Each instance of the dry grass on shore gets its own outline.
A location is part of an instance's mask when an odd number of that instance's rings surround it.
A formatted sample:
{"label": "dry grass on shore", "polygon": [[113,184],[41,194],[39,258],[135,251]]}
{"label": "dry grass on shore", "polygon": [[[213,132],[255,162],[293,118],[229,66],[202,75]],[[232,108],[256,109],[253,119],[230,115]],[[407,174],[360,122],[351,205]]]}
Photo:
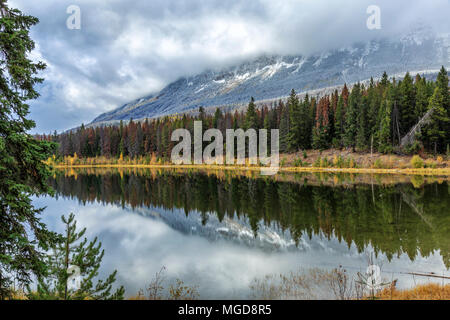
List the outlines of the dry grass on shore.
{"label": "dry grass on shore", "polygon": [[376,297],[382,300],[450,300],[450,284],[442,285],[435,283],[427,283],[429,284],[418,285],[414,288],[402,290],[395,288],[387,288],[381,291]]}
{"label": "dry grass on shore", "polygon": [[[447,156],[426,156],[422,158],[405,155],[387,155],[376,153],[360,153],[347,150],[330,149],[322,151],[315,150],[301,151],[296,153],[280,155],[280,171],[291,172],[331,172],[387,174],[432,175],[445,175],[450,176],[450,161]],[[47,163],[57,168],[171,168],[229,170],[259,171],[264,167],[246,162],[246,165],[176,165],[155,156],[147,157],[140,157],[131,159],[127,157],[118,159],[102,157],[88,158],[79,158],[76,155],[62,159],[49,158]]]}

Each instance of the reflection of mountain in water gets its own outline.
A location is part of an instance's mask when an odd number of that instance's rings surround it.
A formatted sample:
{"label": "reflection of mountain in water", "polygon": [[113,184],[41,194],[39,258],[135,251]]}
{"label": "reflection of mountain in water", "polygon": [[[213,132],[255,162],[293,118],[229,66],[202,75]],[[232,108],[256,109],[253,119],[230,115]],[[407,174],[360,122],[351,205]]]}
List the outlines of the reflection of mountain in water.
{"label": "reflection of mountain in water", "polygon": [[419,255],[426,257],[439,252],[446,266],[450,267],[450,216],[449,212],[450,202],[448,182],[440,181],[415,187],[411,184],[331,186],[309,185],[303,177],[300,181],[280,182],[269,179],[254,179],[238,176],[219,176],[200,173],[178,173],[162,171],[158,173],[134,173],[80,174],[76,176],[57,175],[52,183],[58,195],[75,197],[82,201],[96,201],[128,207],[146,216],[154,216],[182,233],[199,235],[212,241],[221,240],[233,241],[268,250],[305,250],[310,246],[316,249],[323,247],[320,243],[354,246],[358,252],[364,252],[369,246],[377,253],[384,253],[389,260],[405,252],[412,261]]}
{"label": "reflection of mountain in water", "polygon": [[274,224],[267,226],[261,223],[257,235],[253,232],[247,218],[238,218],[234,219],[225,217],[221,222],[214,213],[206,213],[207,222],[204,221],[205,216],[196,211],[190,212],[188,216],[184,215],[180,210],[174,210],[170,211],[158,208],[147,209],[145,208],[137,208],[131,211],[147,217],[151,217],[162,221],[172,228],[184,234],[204,237],[211,241],[218,241],[223,240],[271,251],[276,250],[295,250],[307,246],[306,243],[296,246],[294,239],[293,241],[288,230],[283,231]]}

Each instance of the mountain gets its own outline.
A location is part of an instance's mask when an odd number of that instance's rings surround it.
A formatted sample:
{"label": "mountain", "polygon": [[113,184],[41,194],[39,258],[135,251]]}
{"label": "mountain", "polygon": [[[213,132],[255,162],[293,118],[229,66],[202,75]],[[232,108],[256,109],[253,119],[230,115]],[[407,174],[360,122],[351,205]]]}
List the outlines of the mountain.
{"label": "mountain", "polygon": [[182,78],[170,84],[159,92],[133,101],[107,113],[102,114],[93,120],[92,124],[110,123],[120,120],[151,118],[171,114],[188,112],[202,107],[223,107],[229,110],[247,104],[252,95],[257,101],[275,101],[281,97],[287,96],[293,87],[298,93],[367,80],[371,77],[379,78],[385,70],[389,75],[401,77],[405,72],[436,73],[442,65],[448,67],[450,63],[450,34],[434,34],[429,28],[421,27],[401,37],[397,41],[387,40],[372,40],[365,43],[357,43],[352,46],[328,51],[309,56],[263,56],[236,66],[216,71],[209,70],[194,76]]}

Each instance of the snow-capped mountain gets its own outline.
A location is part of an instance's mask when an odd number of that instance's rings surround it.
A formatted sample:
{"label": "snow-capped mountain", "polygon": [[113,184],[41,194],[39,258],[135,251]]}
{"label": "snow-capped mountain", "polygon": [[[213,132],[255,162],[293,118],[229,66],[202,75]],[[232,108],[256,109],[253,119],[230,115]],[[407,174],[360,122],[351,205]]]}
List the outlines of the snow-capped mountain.
{"label": "snow-capped mountain", "polygon": [[365,43],[358,43],[350,47],[336,49],[309,56],[263,56],[236,66],[226,68],[220,71],[206,71],[197,75],[182,78],[168,85],[158,93],[149,95],[126,104],[115,110],[102,114],[93,120],[93,124],[110,123],[116,120],[141,119],[191,111],[200,107],[226,107],[230,109],[247,104],[252,95],[257,101],[265,100],[274,101],[278,98],[287,96],[291,89],[301,92],[364,81],[371,77],[379,78],[385,70],[391,76],[400,76],[406,72],[436,73],[443,64],[447,69],[450,65],[450,33],[435,35],[430,29],[422,27],[396,40],[372,40]]}

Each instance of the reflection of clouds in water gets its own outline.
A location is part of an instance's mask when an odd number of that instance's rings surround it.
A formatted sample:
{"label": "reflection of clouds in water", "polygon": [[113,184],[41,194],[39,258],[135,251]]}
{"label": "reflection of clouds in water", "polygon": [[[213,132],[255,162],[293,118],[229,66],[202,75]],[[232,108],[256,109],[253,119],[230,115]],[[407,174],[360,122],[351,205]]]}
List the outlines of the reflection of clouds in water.
{"label": "reflection of clouds in water", "polygon": [[[302,267],[306,268],[315,267],[331,269],[343,264],[351,272],[364,271],[367,266],[367,258],[365,254],[359,254],[354,244],[350,248],[344,243],[340,243],[335,239],[329,240],[315,236],[311,240],[304,238],[308,245],[306,250],[291,252],[276,252],[268,253],[261,250],[225,241],[211,241],[203,237],[184,234],[170,227],[161,220],[144,217],[115,206],[96,203],[84,206],[76,200],[60,199],[56,201],[49,197],[34,200],[37,207],[48,206],[43,215],[43,219],[50,229],[62,232],[63,228],[60,219],[61,214],[75,213],[79,228],[86,227],[89,240],[98,236],[105,250],[105,254],[100,276],[104,277],[115,269],[118,270],[117,283],[125,286],[127,296],[136,294],[140,288],[145,288],[162,266],[166,267],[166,284],[179,278],[191,285],[198,285],[200,294],[205,298],[220,298],[247,297],[250,282],[256,277],[260,278],[267,274],[285,273]],[[421,271],[441,273],[445,268],[440,254],[436,253],[426,259],[419,255],[412,263],[405,253],[389,262],[383,255],[377,258],[376,262],[382,262],[382,271]],[[400,278],[402,286],[410,286],[423,280],[395,273],[394,278]],[[393,276],[387,272],[383,275],[389,279]]]}

